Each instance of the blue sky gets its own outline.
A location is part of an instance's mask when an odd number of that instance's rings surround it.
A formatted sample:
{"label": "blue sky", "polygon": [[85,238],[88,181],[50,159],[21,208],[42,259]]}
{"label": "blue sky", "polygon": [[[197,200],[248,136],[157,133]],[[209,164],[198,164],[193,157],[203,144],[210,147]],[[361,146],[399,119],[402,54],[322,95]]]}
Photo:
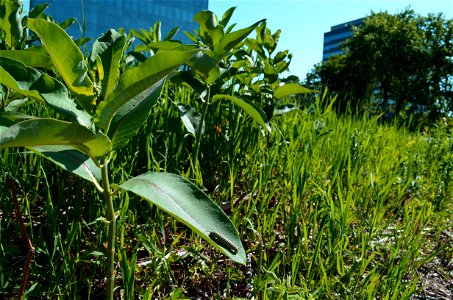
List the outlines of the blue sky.
{"label": "blue sky", "polygon": [[278,50],[288,49],[294,55],[290,67],[290,73],[296,75],[301,79],[305,78],[306,73],[317,63],[322,61],[323,33],[331,30],[331,26],[370,15],[371,11],[377,12],[384,11],[391,13],[399,13],[409,6],[418,14],[425,16],[429,13],[443,13],[445,17],[449,19],[453,18],[453,0],[332,0],[214,0],[209,0],[209,9],[214,12],[220,17],[231,6],[237,7],[229,24],[237,23],[237,29],[248,26],[261,19],[266,18],[268,26],[273,32],[278,29],[282,29]]}

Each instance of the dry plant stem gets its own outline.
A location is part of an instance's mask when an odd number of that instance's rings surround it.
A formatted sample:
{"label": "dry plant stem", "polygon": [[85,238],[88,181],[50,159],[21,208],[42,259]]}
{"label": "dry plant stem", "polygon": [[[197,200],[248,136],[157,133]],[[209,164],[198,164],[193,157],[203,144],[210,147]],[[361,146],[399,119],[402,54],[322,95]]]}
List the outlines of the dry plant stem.
{"label": "dry plant stem", "polygon": [[19,206],[17,199],[17,192],[15,188],[13,179],[9,179],[9,184],[13,199],[13,201],[15,206],[16,216],[18,220],[28,249],[28,253],[26,258],[20,290],[18,295],[18,299],[22,299],[23,294],[24,294],[28,276],[30,268],[31,262],[32,257],[35,251],[35,250],[27,233],[25,225],[23,221]]}

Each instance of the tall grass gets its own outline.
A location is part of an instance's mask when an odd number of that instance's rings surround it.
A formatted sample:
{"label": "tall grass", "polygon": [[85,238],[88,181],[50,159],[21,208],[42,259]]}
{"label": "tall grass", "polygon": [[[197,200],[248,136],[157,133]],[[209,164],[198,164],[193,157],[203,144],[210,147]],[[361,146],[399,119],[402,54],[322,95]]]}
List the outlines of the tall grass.
{"label": "tall grass", "polygon": [[[440,126],[422,134],[409,132],[403,128],[381,124],[378,116],[337,116],[331,109],[331,100],[325,94],[312,107],[272,119],[273,135],[265,136],[260,128],[231,105],[225,104],[210,107],[200,150],[201,174],[194,181],[202,179],[205,189],[223,208],[236,224],[246,247],[249,261],[245,268],[234,265],[174,219],[143,203],[136,196],[122,194],[115,206],[119,212],[118,255],[120,262],[116,267],[121,293],[125,298],[161,299],[188,296],[194,298],[249,298],[253,296],[260,299],[407,299],[426,288],[419,279],[432,261],[449,261],[452,256],[451,226],[453,185],[453,141],[446,127]],[[0,152],[1,165],[0,234],[0,294],[11,297],[18,291],[26,249],[13,213],[12,198],[6,183],[7,176],[14,177],[32,241],[37,250],[32,263],[26,297],[98,298],[105,283],[100,274],[105,258],[97,251],[105,240],[104,209],[98,194],[70,174],[59,170],[43,159],[20,149],[5,149]],[[176,102],[197,105],[195,95],[187,89],[169,86],[138,136],[115,159],[116,168],[111,175],[120,181],[147,170],[166,171],[189,174],[194,141],[180,121]],[[448,264],[436,265],[448,282]]]}

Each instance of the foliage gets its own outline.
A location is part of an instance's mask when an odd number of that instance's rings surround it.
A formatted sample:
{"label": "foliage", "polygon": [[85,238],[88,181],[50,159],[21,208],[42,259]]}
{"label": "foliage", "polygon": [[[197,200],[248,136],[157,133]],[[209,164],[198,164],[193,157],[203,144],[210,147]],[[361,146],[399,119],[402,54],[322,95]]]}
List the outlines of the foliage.
{"label": "foliage", "polygon": [[453,110],[453,100],[452,96],[453,52],[453,20],[446,20],[441,14],[424,17],[417,15],[411,10],[406,10],[398,14],[374,13],[365,20],[364,24],[354,29],[352,36],[342,46],[346,54],[334,56],[316,67],[317,78],[333,92],[340,92],[343,99],[345,95],[352,100],[348,103],[340,103],[340,111],[345,111],[347,105],[359,111],[391,112],[395,116],[417,116],[425,114],[431,122]]}
{"label": "foliage", "polygon": [[[297,109],[297,105],[285,105],[283,110],[277,104],[278,100],[297,94],[312,93],[309,89],[302,87],[294,76],[289,79],[281,79],[283,73],[288,70],[292,55],[285,51],[280,51],[272,57],[277,46],[280,30],[273,34],[266,26],[265,20],[258,21],[246,28],[235,30],[235,24],[228,25],[235,9],[234,7],[226,11],[220,20],[212,11],[202,11],[194,16],[194,20],[199,24],[199,29],[195,33],[185,32],[188,37],[196,44],[207,49],[195,59],[188,62],[185,70],[172,78],[172,82],[189,86],[198,95],[196,103],[176,103],[182,122],[194,140],[188,175],[196,179],[199,184],[203,184],[203,173],[210,169],[219,169],[218,163],[213,156],[200,161],[199,156],[203,136],[208,139],[213,137],[216,141],[208,140],[208,146],[217,145],[222,148],[226,144],[207,132],[207,128],[223,131],[222,138],[226,140],[228,145],[233,145],[227,141],[234,138],[234,126],[243,111],[271,134],[271,127],[269,123],[274,113],[281,114]],[[140,40],[147,43],[136,47],[135,51],[149,51],[153,53],[161,50],[180,46],[179,42],[167,39],[160,41],[160,27],[156,22],[154,29],[147,32],[143,30],[133,32]],[[222,130],[222,123],[231,122],[228,126],[229,130]],[[257,39],[248,37],[254,30],[257,34]],[[219,110],[223,110],[223,114],[214,113]],[[225,104],[223,100],[227,100],[230,104]],[[242,144],[241,140],[234,144]],[[238,112],[237,107],[243,110]]]}
{"label": "foliage", "polygon": [[[115,281],[114,270],[116,247],[116,214],[112,197],[123,190],[136,193],[176,217],[237,262],[245,264],[245,252],[234,226],[221,209],[200,190],[181,176],[159,173],[148,173],[130,178],[120,185],[110,184],[109,165],[116,150],[125,146],[147,119],[152,106],[156,103],[166,79],[174,74],[181,65],[191,60],[196,63],[197,55],[204,50],[198,47],[184,48],[175,48],[157,53],[138,65],[120,71],[121,62],[127,49],[126,36],[111,29],[94,42],[89,65],[78,47],[62,28],[52,21],[28,17],[25,25],[35,33],[52,62],[52,69],[59,77],[52,77],[36,69],[3,55],[0,59],[0,83],[4,86],[2,95],[3,111],[13,102],[25,97],[40,104],[46,104],[61,116],[66,121],[35,115],[29,115],[11,110],[0,115],[0,147],[24,147],[54,162],[59,166],[91,182],[104,196],[108,227],[106,254],[107,288],[107,299],[113,299]],[[10,48],[9,57],[26,57],[18,52],[26,50],[14,50],[23,34],[19,18],[20,2],[6,2],[7,9],[2,21],[14,20],[3,31],[2,43]],[[221,49],[228,49],[229,44],[225,44]],[[258,114],[258,121],[263,121]]]}
{"label": "foliage", "polygon": [[[118,197],[118,222],[122,223],[118,250],[125,258],[117,267],[119,288],[123,290],[134,288],[135,295],[168,298],[173,293],[188,297],[212,298],[219,294],[227,294],[234,297],[269,299],[283,299],[287,297],[343,299],[347,296],[361,299],[391,296],[406,298],[411,294],[436,293],[428,278],[436,275],[440,282],[451,280],[451,267],[446,263],[452,255],[450,229],[452,211],[453,175],[451,134],[443,123],[423,134],[413,133],[388,125],[381,125],[378,118],[345,116],[339,117],[329,109],[330,100],[324,104],[319,99],[316,106],[275,120],[281,134],[272,135],[270,147],[262,138],[259,146],[244,144],[234,151],[247,153],[242,161],[232,160],[233,168],[243,170],[232,179],[228,176],[220,176],[211,194],[231,217],[241,233],[248,259],[247,266],[232,265],[179,223],[154,207],[147,206],[132,194]],[[105,228],[102,199],[86,183],[52,167],[48,161],[30,153],[22,153],[17,149],[3,150],[1,167],[13,174],[23,192],[24,214],[30,216],[32,238],[38,249],[32,267],[28,297],[50,295],[96,297],[102,289],[102,256],[97,253],[104,242]],[[152,168],[168,171],[181,169],[187,151],[171,141],[184,139],[185,129],[183,124],[169,134],[162,135],[170,124],[158,118],[151,118],[132,143],[122,150],[127,154],[117,157],[111,174],[118,183],[141,173],[147,161],[147,153],[151,153]],[[21,266],[22,244],[13,219],[7,215],[11,208],[10,193],[5,186],[1,194],[2,228],[0,260],[4,276],[1,283],[2,293],[8,294],[19,282],[21,268],[9,267],[12,263]],[[167,99],[174,94],[165,91],[153,113],[175,121],[179,116],[178,111]],[[203,157],[209,151],[217,151],[216,155],[229,157],[228,148],[201,148]],[[236,134],[250,137],[261,134],[243,126]],[[149,149],[142,147],[149,133],[157,140]],[[133,284],[125,285],[131,280],[129,268],[135,269]],[[181,99],[192,94],[187,90],[181,90]],[[234,183],[231,199],[230,183]]]}
{"label": "foliage", "polygon": [[[23,247],[12,212],[11,194],[5,183],[7,175],[14,178],[36,253],[32,262],[25,298],[100,298],[105,296],[106,284],[118,286],[114,293],[126,299],[208,298],[307,299],[403,299],[433,292],[428,280],[435,274],[447,289],[451,275],[451,229],[453,178],[451,126],[446,118],[420,135],[382,122],[380,116],[346,114],[338,116],[334,111],[335,105],[345,100],[322,92],[308,107],[300,108],[293,97],[310,92],[291,77],[285,78],[281,72],[288,69],[291,58],[288,51],[275,52],[279,31],[272,33],[262,21],[237,30],[228,25],[233,13],[233,7],[219,19],[211,12],[205,11],[196,16],[201,28],[195,33],[188,33],[197,45],[184,45],[172,40],[172,31],[162,40],[159,23],[149,30],[135,31],[127,36],[112,29],[94,41],[90,56],[80,56],[78,48],[49,17],[30,17],[24,25],[46,57],[24,54],[24,47],[12,52],[1,52],[1,95],[0,142],[8,146],[0,151],[0,294],[13,298],[20,283]],[[61,55],[51,53],[60,42],[71,59],[62,61]],[[135,35],[144,43],[129,48],[131,38]],[[187,177],[194,182],[203,182],[202,193]],[[109,281],[105,279],[106,268],[114,274]],[[206,240],[220,251],[213,251]],[[247,264],[236,264],[225,257]]]}

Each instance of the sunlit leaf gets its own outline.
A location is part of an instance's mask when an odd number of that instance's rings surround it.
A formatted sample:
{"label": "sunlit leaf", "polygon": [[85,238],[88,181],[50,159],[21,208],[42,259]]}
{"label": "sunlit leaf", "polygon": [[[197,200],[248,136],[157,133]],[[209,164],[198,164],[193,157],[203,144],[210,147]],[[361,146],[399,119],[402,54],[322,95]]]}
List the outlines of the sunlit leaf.
{"label": "sunlit leaf", "polygon": [[9,58],[20,62],[27,66],[32,67],[40,67],[48,69],[52,67],[53,65],[52,61],[49,55],[45,54],[37,49],[39,47],[34,47],[23,50],[0,50],[0,57]]}
{"label": "sunlit leaf", "polygon": [[22,27],[20,14],[22,5],[20,1],[2,1],[0,9],[0,27],[3,32],[5,36],[1,38],[6,42],[9,49],[13,49],[22,37]]}
{"label": "sunlit leaf", "polygon": [[80,124],[88,128],[92,127],[92,118],[86,111],[79,109],[73,99],[69,98],[68,92],[65,86],[55,79],[44,73],[42,73],[19,62],[6,58],[0,58],[0,83],[22,95],[28,97],[38,100],[47,102],[51,107],[71,121],[75,121]]}
{"label": "sunlit leaf", "polygon": [[213,57],[214,58],[219,61],[225,55],[232,49],[245,39],[260,23],[264,21],[263,19],[246,28],[242,29],[226,34],[220,39],[218,43],[214,44]]}
{"label": "sunlit leaf", "polygon": [[114,89],[118,80],[120,72],[119,70],[120,66],[120,62],[123,55],[124,47],[126,43],[126,37],[112,29],[105,33],[94,42],[92,49],[90,60],[92,64],[96,64],[96,57],[99,56],[102,63],[103,74],[103,78],[101,78],[102,87],[100,96],[105,99]]}
{"label": "sunlit leaf", "polygon": [[49,106],[70,121],[73,121],[90,129],[93,127],[93,123],[91,115],[76,104],[74,100],[69,97],[69,93],[65,86],[60,82],[44,73],[42,75],[33,86],[39,92],[41,96]]}
{"label": "sunlit leaf", "polygon": [[222,19],[218,22],[225,27],[228,23],[231,18],[233,13],[236,8],[237,7],[231,7],[223,14]]}
{"label": "sunlit leaf", "polygon": [[115,149],[120,147],[126,145],[130,138],[136,135],[137,131],[141,127],[148,117],[152,107],[157,101],[160,95],[165,79],[161,79],[153,85],[146,91],[149,93],[147,97],[142,97],[138,96],[131,99],[118,110],[113,119],[109,130],[108,135],[112,141],[113,148]]}
{"label": "sunlit leaf", "polygon": [[204,43],[208,45],[213,46],[219,43],[224,34],[223,29],[223,25],[219,24],[217,17],[212,11],[204,10],[199,12],[195,15],[193,19],[200,25],[199,34],[202,39],[203,39]]}
{"label": "sunlit leaf", "polygon": [[231,101],[241,107],[249,116],[263,127],[267,129],[270,133],[271,132],[271,128],[269,125],[265,112],[258,106],[252,102],[250,102],[240,98],[228,95],[217,94],[212,98],[212,102],[218,101],[223,99]]}
{"label": "sunlit leaf", "polygon": [[173,39],[174,37],[178,32],[180,28],[180,26],[176,27],[169,31],[165,38],[162,40],[166,41],[169,41]]}
{"label": "sunlit leaf", "polygon": [[216,61],[211,57],[204,51],[200,51],[190,59],[187,63],[196,73],[200,74],[205,81],[208,81],[209,76],[210,77],[214,77],[220,73],[219,67]]}
{"label": "sunlit leaf", "polygon": [[[178,104],[178,108],[180,117],[182,119],[183,123],[186,128],[192,135],[196,136],[198,132],[201,121],[201,115],[190,106],[185,104]],[[201,129],[201,133],[205,132],[204,131],[204,125]]]}
{"label": "sunlit leaf", "polygon": [[69,145],[83,152],[92,157],[96,157],[104,155],[111,149],[111,144],[109,139],[104,135],[100,133],[95,134],[85,127],[78,124],[52,119],[33,119],[20,122],[13,125],[2,131],[0,138],[0,147],[23,147],[32,146],[55,145]]}
{"label": "sunlit leaf", "polygon": [[32,85],[41,77],[41,73],[33,68],[28,67],[21,63],[11,59],[4,57],[0,57],[0,84],[1,84],[15,91],[24,96],[43,101],[43,100],[39,93],[35,90],[31,89]]}
{"label": "sunlit leaf", "polygon": [[310,93],[315,92],[298,84],[285,84],[285,85],[278,87],[274,93],[274,97],[278,99],[280,99],[290,95]]}
{"label": "sunlit leaf", "polygon": [[177,67],[186,62],[200,50],[193,50],[191,51],[164,51],[156,54],[137,67],[132,68],[123,73],[115,90],[111,93],[107,99],[100,103],[96,112],[96,121],[99,127],[105,129],[109,128],[114,116],[121,108],[125,104],[132,99],[139,102],[138,98],[145,99],[151,96],[155,91],[155,84],[174,71]]}
{"label": "sunlit leaf", "polygon": [[[149,172],[130,179],[121,185],[120,188],[134,193],[147,200],[173,216],[188,226],[198,234],[232,259],[242,264],[246,263],[245,251],[237,232],[234,226],[222,209],[197,187],[186,179],[175,174],[165,173],[155,173]],[[226,240],[222,242],[222,238]]]}
{"label": "sunlit leaf", "polygon": [[27,26],[36,33],[47,50],[56,68],[66,84],[71,91],[78,99],[85,108],[90,108],[93,104],[93,84],[87,73],[87,66],[85,65],[84,58],[80,50],[74,42],[64,30],[56,24],[45,20],[28,18]]}
{"label": "sunlit leaf", "polygon": [[184,33],[190,40],[196,44],[200,43],[199,42],[199,40],[196,35],[190,32],[185,31]]}
{"label": "sunlit leaf", "polygon": [[68,18],[70,19],[67,19],[60,23],[59,25],[62,29],[66,29],[65,30],[73,24],[76,23],[76,19],[72,18]]}
{"label": "sunlit leaf", "polygon": [[37,17],[46,10],[49,5],[50,4],[39,4],[37,5],[32,7],[29,12],[28,15],[29,18],[35,18]]}
{"label": "sunlit leaf", "polygon": [[14,121],[19,120],[32,119],[37,118],[20,112],[10,111],[3,111],[5,112],[0,112],[0,118],[8,119],[9,120]]}
{"label": "sunlit leaf", "polygon": [[147,45],[147,48],[155,51],[158,50],[163,50],[167,51],[172,50],[182,45],[181,42],[177,41],[168,41],[164,40],[164,41],[155,42]]}

